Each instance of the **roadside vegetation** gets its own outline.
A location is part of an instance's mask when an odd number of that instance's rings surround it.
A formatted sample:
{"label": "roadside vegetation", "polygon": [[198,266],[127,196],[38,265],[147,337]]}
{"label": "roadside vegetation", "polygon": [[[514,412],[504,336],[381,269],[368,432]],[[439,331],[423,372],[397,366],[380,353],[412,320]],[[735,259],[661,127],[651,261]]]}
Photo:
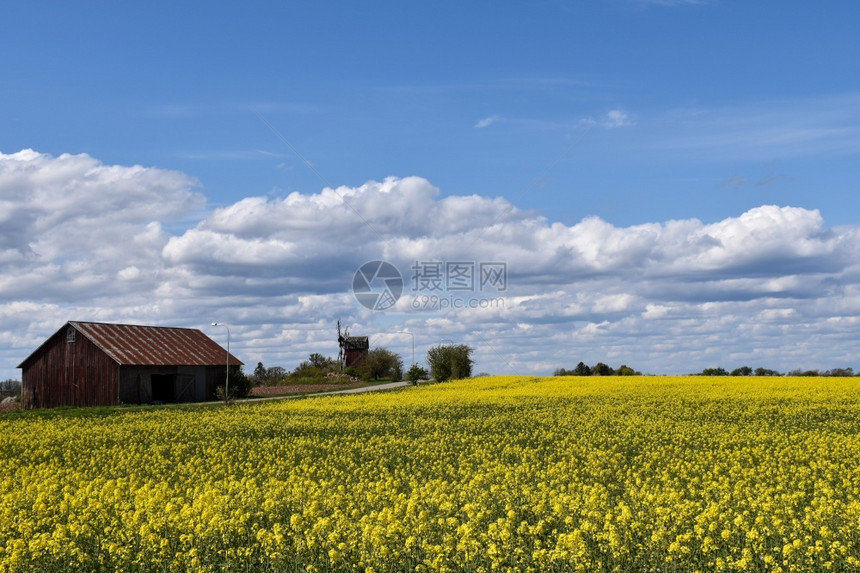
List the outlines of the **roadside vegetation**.
{"label": "roadside vegetation", "polygon": [[342,368],[338,360],[318,353],[312,353],[293,370],[289,371],[279,366],[265,367],[262,362],[258,363],[250,379],[252,386],[250,394],[254,396],[264,396],[300,394],[331,390],[353,388],[377,383],[402,380],[404,375],[402,358],[398,354],[381,347],[369,350],[367,355],[361,364],[356,367]]}
{"label": "roadside vegetation", "polygon": [[21,393],[22,387],[20,381],[12,379],[7,379],[0,382],[0,412],[13,410],[20,408]]}

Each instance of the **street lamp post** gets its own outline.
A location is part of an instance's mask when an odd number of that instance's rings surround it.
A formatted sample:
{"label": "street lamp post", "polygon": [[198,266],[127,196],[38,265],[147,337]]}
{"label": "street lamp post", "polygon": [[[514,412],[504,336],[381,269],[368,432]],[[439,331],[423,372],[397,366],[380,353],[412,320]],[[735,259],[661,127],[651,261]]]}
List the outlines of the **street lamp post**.
{"label": "street lamp post", "polygon": [[230,354],[229,350],[230,346],[230,331],[228,325],[222,323],[216,322],[212,322],[211,325],[214,326],[223,326],[227,331],[227,350],[226,359],[225,382],[225,402],[229,402],[229,362]]}

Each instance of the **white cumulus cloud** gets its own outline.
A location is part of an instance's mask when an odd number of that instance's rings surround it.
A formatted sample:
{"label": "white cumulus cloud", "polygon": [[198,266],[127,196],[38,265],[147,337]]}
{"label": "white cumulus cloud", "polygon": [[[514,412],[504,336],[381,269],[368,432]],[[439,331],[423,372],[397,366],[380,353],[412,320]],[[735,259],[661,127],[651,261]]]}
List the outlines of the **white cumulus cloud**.
{"label": "white cumulus cloud", "polygon": [[[412,347],[410,338],[391,334],[403,330],[415,333],[418,358],[441,339],[472,344],[480,371],[536,373],[598,361],[655,372],[688,372],[712,365],[732,367],[745,363],[777,369],[852,366],[854,342],[860,330],[860,274],[856,260],[859,226],[830,228],[817,210],[781,205],[763,205],[713,223],[692,219],[645,222],[623,228],[593,216],[569,225],[522,209],[490,193],[446,197],[428,180],[418,177],[397,177],[278,198],[247,197],[186,222],[205,205],[195,181],[184,174],[152,167],[106,165],[87,155],[52,156],[27,150],[0,157],[0,317],[3,323],[0,377],[15,376],[14,366],[67,319],[180,325],[204,328],[214,320],[231,324],[236,350],[246,363],[292,366],[312,352],[337,354],[332,325],[340,318],[356,334],[366,334],[403,354]],[[355,270],[371,260],[388,260],[404,278],[399,302],[384,313],[359,306],[351,292]],[[505,285],[481,282],[481,264],[504,265]],[[472,270],[473,282],[451,281],[448,264]],[[439,288],[430,290],[424,272],[439,264]]]}

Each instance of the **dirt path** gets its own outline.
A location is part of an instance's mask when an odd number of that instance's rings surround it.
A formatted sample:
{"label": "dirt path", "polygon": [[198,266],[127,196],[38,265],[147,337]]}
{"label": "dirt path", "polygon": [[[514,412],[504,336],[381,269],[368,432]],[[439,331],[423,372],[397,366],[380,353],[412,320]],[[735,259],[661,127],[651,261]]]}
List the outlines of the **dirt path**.
{"label": "dirt path", "polygon": [[333,395],[342,394],[349,394],[367,392],[388,390],[411,385],[409,381],[402,381],[400,382],[395,382],[365,386],[340,390],[335,390],[323,392],[315,392],[304,394],[297,394],[270,396],[259,396],[241,400],[237,403],[252,403],[260,401],[301,398]]}
{"label": "dirt path", "polygon": [[342,390],[318,393],[312,395],[317,396],[322,395],[343,394],[347,394],[373,391],[388,390],[409,385],[412,383],[405,381],[393,382],[389,383]]}

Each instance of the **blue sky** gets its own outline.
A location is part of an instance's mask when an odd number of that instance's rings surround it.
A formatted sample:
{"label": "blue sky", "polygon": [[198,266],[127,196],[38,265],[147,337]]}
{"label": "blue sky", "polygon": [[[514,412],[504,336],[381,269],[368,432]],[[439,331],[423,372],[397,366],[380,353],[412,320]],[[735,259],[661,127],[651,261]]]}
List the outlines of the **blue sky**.
{"label": "blue sky", "polygon": [[[18,375],[14,366],[67,319],[202,326],[216,319],[233,322],[245,362],[293,366],[310,351],[330,353],[327,327],[339,318],[361,331],[415,330],[427,345],[444,338],[473,343],[481,370],[505,372],[498,358],[516,371],[544,373],[579,361],[624,362],[651,372],[685,372],[716,364],[732,367],[748,362],[774,368],[855,366],[854,250],[858,213],[860,134],[860,7],[850,3],[607,0],[594,2],[366,3],[93,3],[26,2],[5,7],[1,27],[0,150],[7,158],[28,148],[39,155],[18,156],[16,169],[0,170],[0,220],[4,225],[0,311],[4,325],[1,377]],[[366,259],[389,258],[406,271],[417,255],[437,260],[506,260],[512,278],[507,308],[501,313],[367,314],[348,296],[352,274]],[[321,205],[326,187],[341,189],[332,200],[350,198],[345,212],[314,211],[316,227],[280,210],[292,193],[296,204]],[[719,242],[728,252],[715,259],[681,249],[704,234]],[[651,345],[643,344],[642,320],[660,315],[665,324]],[[768,336],[742,320],[757,313],[779,318]],[[78,247],[51,236],[64,225],[83,236]],[[93,237],[119,245],[130,240],[128,252],[100,253]],[[677,221],[688,222],[676,245],[664,244]],[[113,284],[122,275],[159,277],[148,282]],[[364,250],[341,245],[364,235],[373,228]],[[151,245],[138,253],[130,237],[153,236]],[[78,294],[44,283],[58,280],[81,286]],[[676,266],[671,278],[655,275],[658,265]],[[586,244],[613,260],[588,259]],[[803,332],[779,344],[774,332]],[[461,223],[472,222],[484,235],[473,237]],[[401,201],[376,201],[393,189]],[[422,220],[421,214],[436,213],[442,223]],[[698,344],[685,333],[703,331]]]}

